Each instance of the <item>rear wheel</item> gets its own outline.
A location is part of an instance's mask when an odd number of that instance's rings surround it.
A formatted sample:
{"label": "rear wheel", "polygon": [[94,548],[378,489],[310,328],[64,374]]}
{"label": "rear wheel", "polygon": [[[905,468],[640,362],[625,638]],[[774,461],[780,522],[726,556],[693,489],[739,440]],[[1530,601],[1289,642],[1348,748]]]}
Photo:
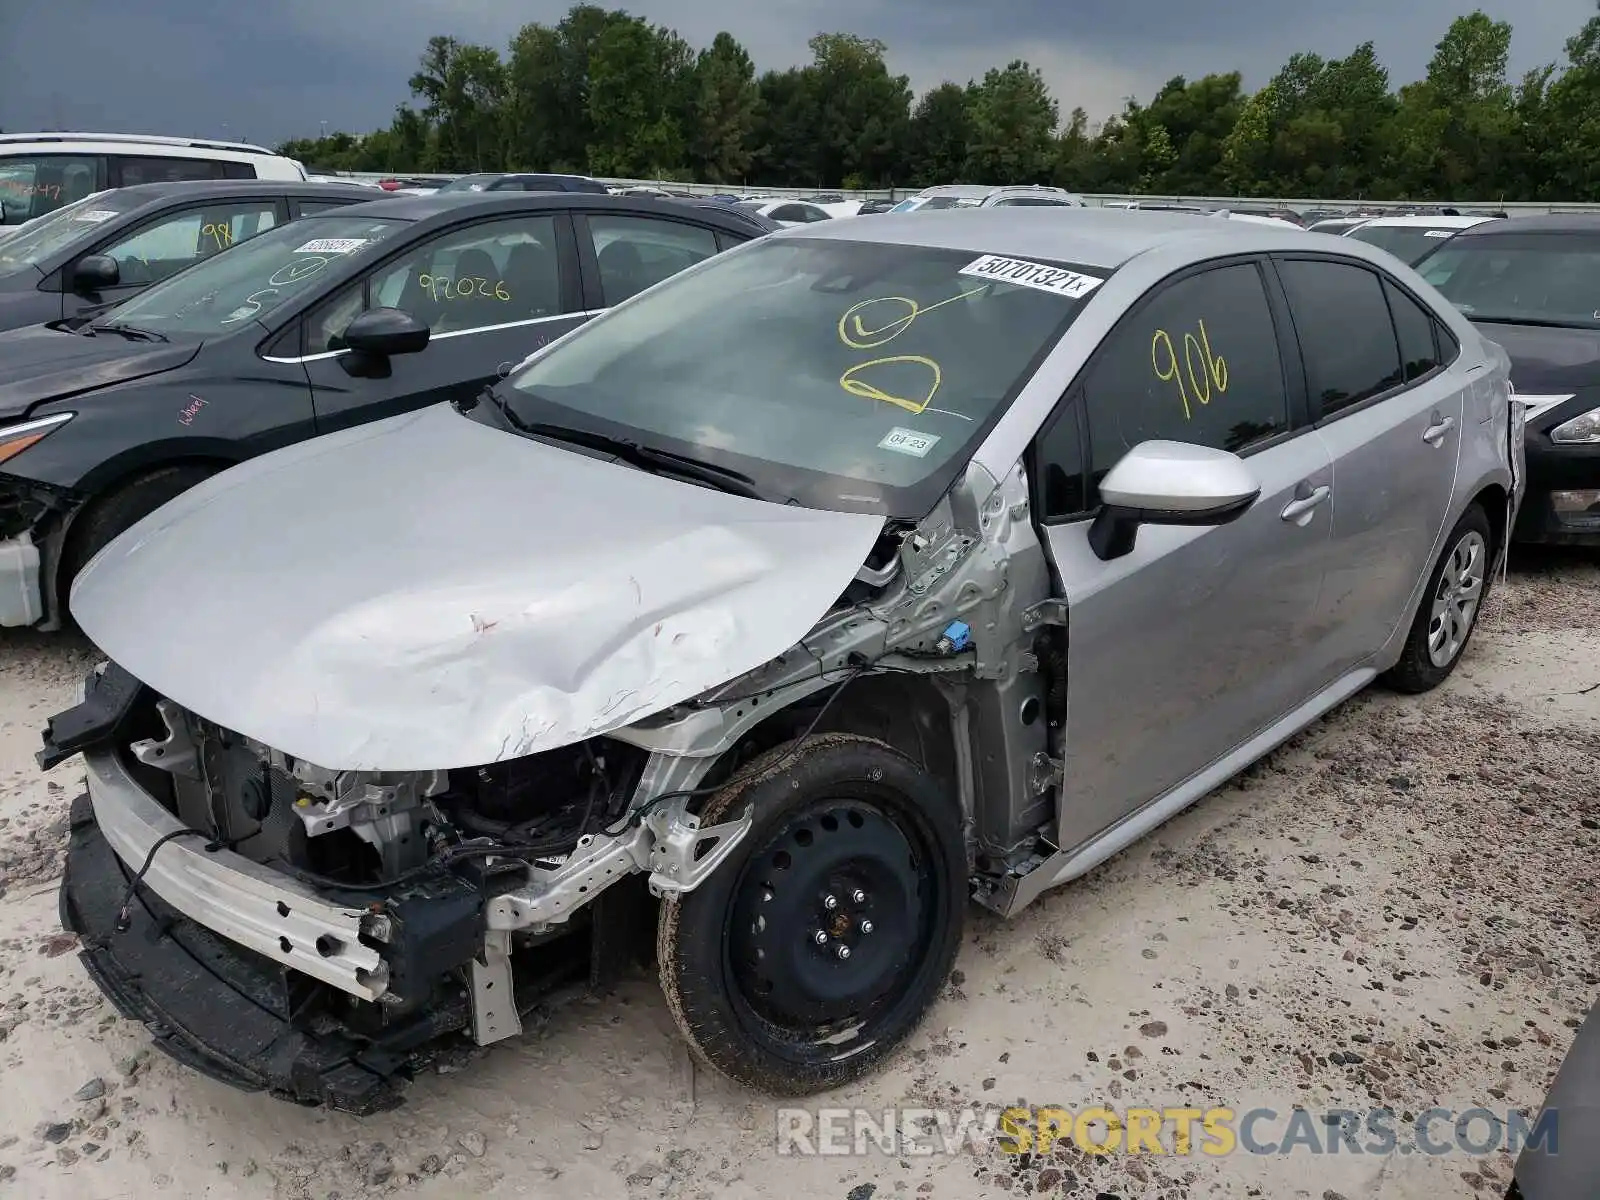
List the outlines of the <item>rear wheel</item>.
{"label": "rear wheel", "polygon": [[67,605],[71,585],[82,568],[103,548],[128,528],[163,505],[215,473],[212,467],[192,464],[165,467],[122,484],[112,491],[93,500],[72,526],[55,580],[56,608],[64,623],[70,620]]}
{"label": "rear wheel", "polygon": [[966,898],[966,855],[959,806],[947,788],[884,743],[853,735],[833,734],[778,748],[752,766],[750,779],[716,794],[701,815],[703,825],[729,820],[753,805],[755,821],[742,846],[695,891],[664,901],[657,933],[662,988],[682,1033],[701,1060],[740,1083],[777,1095],[805,1095],[853,1080],[873,1069],[919,1023],[948,974],[960,941]]}
{"label": "rear wheel", "polygon": [[1401,692],[1420,693],[1438,686],[1454,669],[1470,640],[1490,588],[1493,556],[1493,532],[1483,508],[1475,503],[1466,510],[1446,540],[1443,551],[1431,575],[1399,662],[1383,678],[1385,683]]}

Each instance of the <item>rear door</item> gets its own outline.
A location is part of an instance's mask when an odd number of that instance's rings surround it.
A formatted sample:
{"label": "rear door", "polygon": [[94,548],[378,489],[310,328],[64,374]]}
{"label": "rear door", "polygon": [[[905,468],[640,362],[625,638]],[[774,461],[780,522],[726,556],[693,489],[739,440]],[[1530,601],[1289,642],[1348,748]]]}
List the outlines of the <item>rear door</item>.
{"label": "rear door", "polygon": [[1438,325],[1421,304],[1393,280],[1365,264],[1324,256],[1282,256],[1275,259],[1294,321],[1312,415],[1333,459],[1332,558],[1310,639],[1327,655],[1321,671],[1329,680],[1360,665],[1382,648],[1410,611],[1412,596],[1425,581],[1445,532],[1454,490],[1466,397],[1476,371],[1488,370],[1487,364],[1443,364]]}
{"label": "rear door", "polygon": [[[1331,466],[1326,450],[1307,420],[1302,392],[1289,370],[1289,320],[1262,261],[1241,258],[1182,273],[1155,287],[1110,333],[1034,447],[1035,492],[1047,546],[1068,611],[1066,757],[1059,810],[1061,847],[1078,845],[1196,774],[1307,700],[1320,686],[1304,642],[1318,599],[1329,547]],[[1102,562],[1087,539],[1102,477],[1134,446],[1149,440],[1171,440],[1238,452],[1262,487],[1258,502],[1233,522],[1213,527],[1142,526],[1131,554]]]}
{"label": "rear door", "polygon": [[[117,303],[199,261],[282,223],[287,215],[283,199],[270,197],[213,199],[163,212],[136,227],[123,230],[83,252],[110,256],[118,262],[120,281],[116,287],[85,293],[67,290],[63,315],[70,317],[85,309]],[[66,265],[62,277],[70,290],[76,260]]]}
{"label": "rear door", "polygon": [[[560,211],[483,219],[413,242],[311,310],[302,320],[301,356],[311,381],[319,431],[326,432],[446,400],[472,397],[541,346],[585,320],[570,218]],[[378,306],[403,309],[427,324],[433,335],[422,353],[394,357],[385,378],[351,376],[341,335],[355,315]]]}

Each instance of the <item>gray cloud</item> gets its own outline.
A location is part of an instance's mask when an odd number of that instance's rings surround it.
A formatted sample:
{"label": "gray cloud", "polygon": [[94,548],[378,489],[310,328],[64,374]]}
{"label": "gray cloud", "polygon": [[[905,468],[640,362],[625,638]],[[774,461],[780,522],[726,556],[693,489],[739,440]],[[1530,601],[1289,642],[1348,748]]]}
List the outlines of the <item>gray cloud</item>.
{"label": "gray cloud", "polygon": [[[6,3],[0,22],[0,125],[9,130],[64,128],[232,137],[268,143],[330,129],[363,130],[387,123],[429,35],[442,33],[503,47],[522,22],[558,20],[569,5],[559,0],[484,0],[469,6],[450,0],[280,0],[278,4],[225,5],[179,0],[138,8],[116,0],[46,0],[42,3]],[[1097,119],[1117,110],[1126,95],[1147,98],[1169,76],[1240,70],[1248,87],[1259,86],[1296,49],[1341,56],[1363,40],[1373,40],[1396,85],[1419,76],[1462,0],[1344,0],[1336,5],[1295,0],[1239,0],[1203,7],[1178,0],[999,1],[986,5],[963,0],[773,0],[754,6],[725,0],[655,0],[630,9],[675,29],[697,46],[725,27],[744,43],[761,69],[806,61],[806,40],[819,30],[845,30],[880,38],[889,46],[891,68],[909,75],[919,92],[947,78],[961,82],[1017,57],[1041,68],[1065,111],[1080,104]],[[1593,0],[1544,0],[1538,5],[1482,0],[1486,12],[1514,23],[1513,73],[1562,57],[1562,43],[1593,13]]]}

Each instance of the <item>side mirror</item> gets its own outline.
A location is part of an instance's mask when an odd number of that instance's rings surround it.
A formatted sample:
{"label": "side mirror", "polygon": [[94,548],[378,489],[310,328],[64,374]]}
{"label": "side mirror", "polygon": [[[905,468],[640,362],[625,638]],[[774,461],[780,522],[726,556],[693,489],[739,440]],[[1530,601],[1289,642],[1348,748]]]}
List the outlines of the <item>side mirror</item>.
{"label": "side mirror", "polygon": [[1088,534],[1091,548],[1103,562],[1123,556],[1133,549],[1138,527],[1143,524],[1204,526],[1221,525],[1236,519],[1251,507],[1262,490],[1244,462],[1231,452],[1186,443],[1148,440],[1135,446],[1108,472],[1099,486],[1102,504]]}
{"label": "side mirror", "polygon": [[93,292],[116,286],[120,281],[120,266],[116,259],[108,255],[92,254],[79,259],[73,271],[72,281],[75,292]]}
{"label": "side mirror", "polygon": [[429,342],[430,328],[409,313],[395,308],[375,308],[362,313],[355,317],[343,332],[342,339],[348,349],[364,355],[385,357],[422,351]]}

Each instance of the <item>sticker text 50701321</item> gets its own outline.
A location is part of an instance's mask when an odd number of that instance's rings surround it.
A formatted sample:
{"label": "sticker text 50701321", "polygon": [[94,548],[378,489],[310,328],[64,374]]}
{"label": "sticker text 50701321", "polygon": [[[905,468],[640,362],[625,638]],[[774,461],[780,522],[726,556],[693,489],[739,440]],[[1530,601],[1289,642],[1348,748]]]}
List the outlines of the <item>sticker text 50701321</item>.
{"label": "sticker text 50701321", "polygon": [[1164,329],[1156,328],[1151,339],[1151,362],[1156,378],[1175,385],[1186,421],[1193,418],[1193,404],[1208,405],[1214,394],[1225,393],[1229,384],[1226,360],[1213,353],[1203,318],[1197,321],[1197,333],[1185,332],[1181,339],[1182,350],[1181,357],[1171,335]]}

